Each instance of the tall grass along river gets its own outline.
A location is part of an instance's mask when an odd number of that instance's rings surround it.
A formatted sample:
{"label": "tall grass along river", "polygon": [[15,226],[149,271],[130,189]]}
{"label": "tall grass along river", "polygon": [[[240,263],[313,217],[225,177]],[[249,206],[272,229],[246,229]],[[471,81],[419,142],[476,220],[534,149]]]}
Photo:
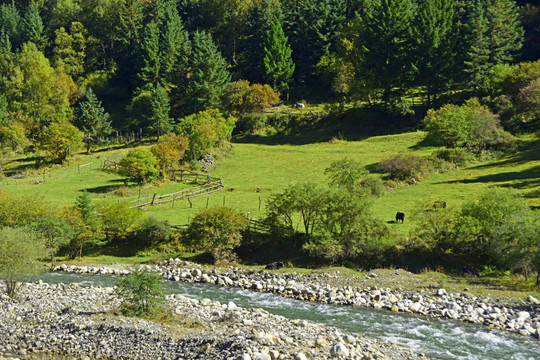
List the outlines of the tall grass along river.
{"label": "tall grass along river", "polygon": [[[262,308],[272,313],[295,319],[304,319],[337,327],[352,332],[394,342],[417,352],[421,352],[435,359],[496,359],[535,360],[540,358],[540,342],[531,338],[517,335],[507,332],[487,329],[483,327],[448,321],[433,320],[400,313],[369,309],[329,305],[295,300],[272,294],[246,291],[234,288],[203,284],[194,284],[166,281],[165,285],[168,293],[179,293],[189,297],[200,299],[207,298],[224,303],[232,301],[239,306],[250,308]],[[114,286],[117,280],[114,276],[83,274],[57,273],[47,273],[40,278],[44,281],[51,282],[77,283],[84,286]]]}

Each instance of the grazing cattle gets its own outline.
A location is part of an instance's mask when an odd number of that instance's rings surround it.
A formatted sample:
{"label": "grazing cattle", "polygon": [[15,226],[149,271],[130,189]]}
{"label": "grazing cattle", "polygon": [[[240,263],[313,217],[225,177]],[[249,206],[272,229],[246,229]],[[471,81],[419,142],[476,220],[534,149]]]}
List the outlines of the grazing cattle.
{"label": "grazing cattle", "polygon": [[462,270],[462,274],[465,276],[471,276],[477,277],[479,276],[479,272],[478,271],[475,267],[471,266],[464,266]]}
{"label": "grazing cattle", "polygon": [[283,261],[278,261],[280,262],[275,262],[267,265],[265,268],[267,270],[276,270],[281,268],[285,266],[284,265]]}
{"label": "grazing cattle", "polygon": [[304,108],[305,106],[306,105],[300,102],[298,102],[294,104],[293,107],[294,108]]}
{"label": "grazing cattle", "polygon": [[404,222],[405,214],[401,212],[397,212],[395,217],[396,221],[397,222],[401,221],[402,223]]}

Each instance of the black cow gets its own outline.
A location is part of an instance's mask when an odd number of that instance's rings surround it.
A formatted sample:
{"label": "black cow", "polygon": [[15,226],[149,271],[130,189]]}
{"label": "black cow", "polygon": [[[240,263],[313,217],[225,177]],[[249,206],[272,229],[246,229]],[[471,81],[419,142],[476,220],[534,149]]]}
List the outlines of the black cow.
{"label": "black cow", "polygon": [[281,268],[285,266],[284,265],[283,261],[278,261],[280,262],[275,262],[267,265],[265,268],[267,270],[276,270]]}
{"label": "black cow", "polygon": [[404,222],[405,214],[401,212],[397,212],[395,217],[396,221],[396,223],[400,221],[403,223]]}

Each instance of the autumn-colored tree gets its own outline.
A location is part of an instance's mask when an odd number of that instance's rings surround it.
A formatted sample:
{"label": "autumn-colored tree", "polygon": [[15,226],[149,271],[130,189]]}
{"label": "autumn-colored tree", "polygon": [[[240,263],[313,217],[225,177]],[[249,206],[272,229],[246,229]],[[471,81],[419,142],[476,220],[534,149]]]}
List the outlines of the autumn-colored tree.
{"label": "autumn-colored tree", "polygon": [[163,136],[158,143],[153,145],[150,150],[156,158],[160,169],[162,178],[166,178],[177,163],[184,155],[188,147],[189,141],[187,138],[172,134]]}
{"label": "autumn-colored tree", "polygon": [[47,127],[43,128],[36,145],[36,149],[44,151],[51,159],[61,163],[71,156],[82,147],[83,133],[70,123],[64,121],[62,122],[54,123]]}

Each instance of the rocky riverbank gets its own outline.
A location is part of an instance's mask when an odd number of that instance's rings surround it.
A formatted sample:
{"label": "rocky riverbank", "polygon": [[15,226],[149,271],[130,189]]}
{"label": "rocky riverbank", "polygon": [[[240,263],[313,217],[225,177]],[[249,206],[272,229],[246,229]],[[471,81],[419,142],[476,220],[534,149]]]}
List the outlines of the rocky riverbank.
{"label": "rocky riverbank", "polygon": [[[329,304],[368,307],[378,309],[385,309],[395,312],[406,312],[436,318],[467,322],[492,328],[511,331],[526,336],[540,337],[540,300],[528,295],[521,303],[473,295],[468,292],[449,292],[443,288],[436,287],[419,291],[403,291],[374,287],[362,288],[350,286],[330,286],[337,274],[312,274],[308,275],[290,274],[262,271],[252,271],[234,268],[224,271],[219,271],[176,259],[170,259],[152,267],[169,280],[230,286],[254,291],[274,293],[301,300],[312,301]],[[61,265],[57,270],[72,272],[107,274],[121,274],[128,273],[126,269],[111,267],[80,267]],[[407,272],[403,270],[395,270],[394,275],[396,283],[401,278],[406,278]],[[377,277],[374,272],[367,277]]]}
{"label": "rocky riverbank", "polygon": [[[417,354],[391,343],[367,338],[303,320],[291,320],[271,314],[261,309],[245,309],[237,307],[234,303],[222,304],[208,299],[198,300],[172,294],[167,299],[172,315],[180,323],[170,322],[164,325],[144,320],[113,315],[120,301],[114,295],[113,288],[84,287],[74,284],[50,284],[40,282],[24,284],[16,300],[0,294],[0,358],[59,359],[227,359],[235,360],[320,359],[427,359],[423,354]],[[82,272],[117,272],[121,270],[63,267],[65,271]],[[194,280],[204,274],[190,270],[196,274]]]}

